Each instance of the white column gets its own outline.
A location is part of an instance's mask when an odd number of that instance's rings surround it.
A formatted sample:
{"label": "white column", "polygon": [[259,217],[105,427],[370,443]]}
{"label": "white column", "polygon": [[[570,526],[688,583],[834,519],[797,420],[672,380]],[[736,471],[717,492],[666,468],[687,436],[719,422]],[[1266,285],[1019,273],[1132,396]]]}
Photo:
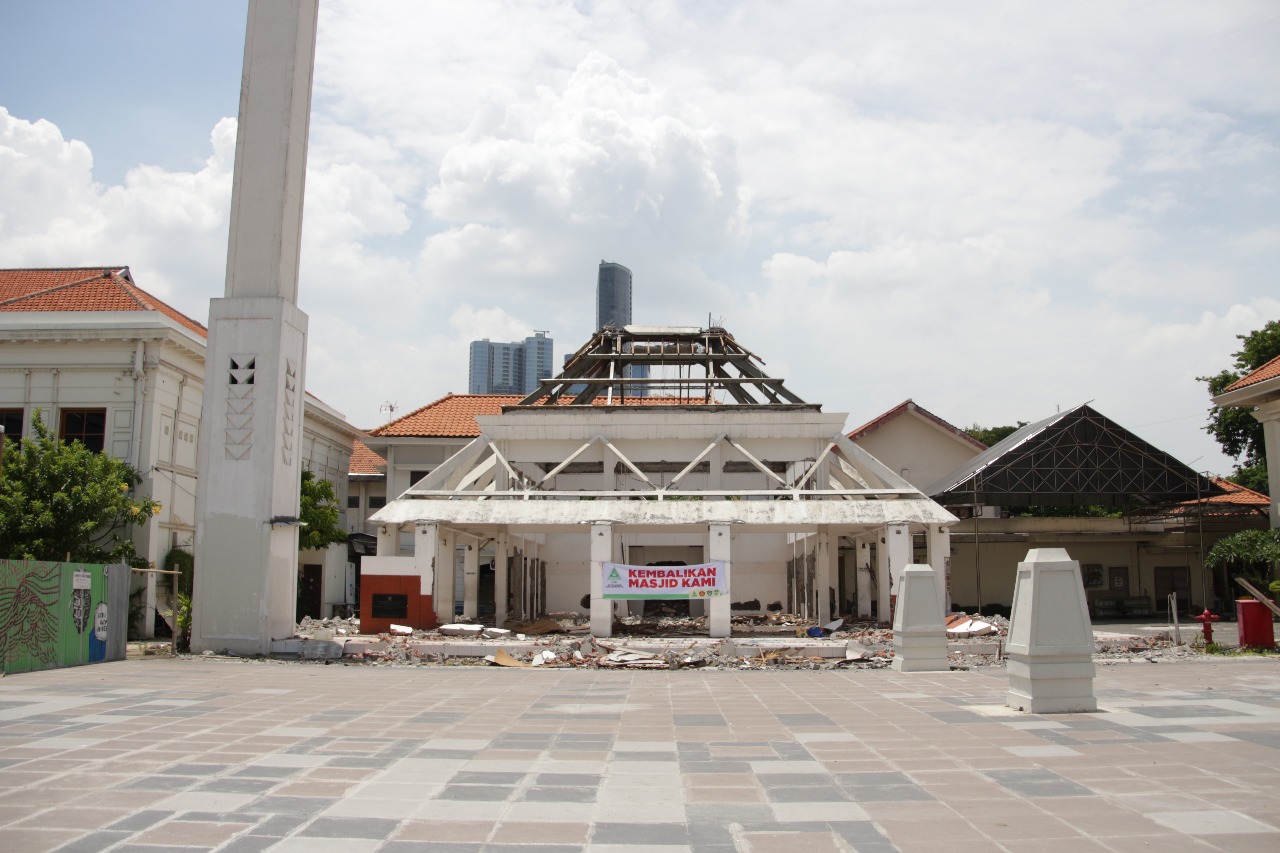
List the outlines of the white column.
{"label": "white column", "polygon": [[[439,548],[439,527],[437,523],[425,523],[415,527],[414,557],[416,569],[420,579],[420,595],[434,596],[435,590],[436,570]],[[433,596],[432,603],[437,600]]]}
{"label": "white column", "polygon": [[376,556],[399,556],[399,530],[398,525],[389,525],[385,524],[377,527],[376,542]]}
{"label": "white column", "polygon": [[1280,529],[1280,401],[1270,401],[1259,406],[1254,412],[1254,417],[1262,423],[1265,449],[1267,454],[1267,467],[1270,498],[1270,526],[1273,530]]}
{"label": "white column", "polygon": [[835,565],[837,555],[828,525],[819,526],[816,542],[817,552],[815,556],[816,618],[820,625],[831,621],[830,590],[832,579],[837,576]]}
{"label": "white column", "polygon": [[868,619],[871,615],[871,583],[872,573],[870,544],[866,537],[855,540],[856,547],[854,553],[856,579],[857,615]]}
{"label": "white column", "polygon": [[591,634],[596,637],[611,637],[612,625],[613,601],[603,598],[603,579],[604,563],[611,561],[613,548],[612,525],[607,523],[591,524],[590,535],[590,614]]}
{"label": "white column", "polygon": [[437,617],[441,624],[449,624],[455,621],[454,605],[455,595],[455,534],[451,529],[445,528],[439,532],[439,555],[436,562],[436,596],[434,603]]}
{"label": "white column", "polygon": [[508,613],[509,583],[508,566],[510,555],[509,537],[506,531],[498,534],[495,545],[495,577],[494,586],[495,604],[494,621],[495,627],[502,627],[507,619]]}
{"label": "white column", "polygon": [[476,618],[478,611],[479,555],[479,542],[467,538],[464,554],[463,583],[463,609],[464,621],[472,621]]}
{"label": "white column", "polygon": [[951,608],[950,590],[951,558],[950,533],[949,528],[941,525],[931,525],[928,529],[928,557],[930,566],[934,569],[936,582],[938,586],[938,599],[941,604],[944,616],[950,612]]}
{"label": "white column", "polygon": [[[893,523],[885,525],[885,535],[886,569],[889,589],[881,589],[881,601],[888,597],[890,601],[897,593],[902,571],[911,563],[912,545],[908,527],[906,523]],[[892,604],[889,603],[881,620],[892,621]]]}
{"label": "white column", "polygon": [[891,621],[890,605],[891,585],[891,579],[888,548],[887,527],[882,529],[876,548],[876,590],[877,606],[876,615],[877,621],[883,623]]}
{"label": "white column", "polygon": [[732,571],[731,564],[731,525],[723,523],[709,524],[708,561],[723,561],[729,574],[729,588],[726,595],[708,598],[708,623],[710,636],[714,638],[728,638],[731,632]]}

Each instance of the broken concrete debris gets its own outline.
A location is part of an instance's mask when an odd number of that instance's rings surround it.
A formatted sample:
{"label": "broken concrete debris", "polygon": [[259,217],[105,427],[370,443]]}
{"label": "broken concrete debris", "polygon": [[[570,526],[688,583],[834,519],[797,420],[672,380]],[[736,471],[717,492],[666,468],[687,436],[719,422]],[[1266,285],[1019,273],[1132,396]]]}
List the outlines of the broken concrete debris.
{"label": "broken concrete debris", "polygon": [[[370,665],[535,667],[542,668],[624,669],[876,669],[890,666],[893,659],[892,631],[871,621],[847,618],[823,624],[779,612],[734,615],[732,639],[722,640],[708,638],[705,617],[623,617],[623,636],[601,641],[592,638],[581,614],[554,614],[529,622],[509,622],[501,629],[479,623],[459,623],[436,630],[413,630],[409,633],[360,634],[359,619],[302,619],[285,654],[309,661]],[[964,619],[992,624],[994,633],[966,636],[949,634],[949,659],[952,669],[1003,666],[1003,644],[1009,625],[1003,618],[953,614],[950,624],[961,624]],[[1098,633],[1095,656],[1100,664],[1151,661],[1193,655],[1193,651],[1173,646],[1170,635],[1142,636]],[[818,628],[826,637],[807,637],[809,628]]]}

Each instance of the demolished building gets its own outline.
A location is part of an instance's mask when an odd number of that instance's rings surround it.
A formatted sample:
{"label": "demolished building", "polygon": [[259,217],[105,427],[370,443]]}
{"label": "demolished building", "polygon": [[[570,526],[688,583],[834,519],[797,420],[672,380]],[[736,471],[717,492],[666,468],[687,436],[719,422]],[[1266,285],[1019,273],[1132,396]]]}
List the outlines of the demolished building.
{"label": "demolished building", "polygon": [[[780,602],[788,611],[825,621],[850,600],[884,620],[890,612],[894,575],[914,561],[935,566],[945,601],[953,515],[845,437],[845,414],[824,412],[763,372],[763,361],[722,328],[628,326],[603,328],[567,362],[562,373],[498,415],[476,417],[483,433],[373,515],[378,554],[363,563],[361,617],[396,619],[423,627],[491,612],[496,625],[553,611],[588,609],[594,635],[609,636],[618,608],[644,606],[640,597],[612,598],[605,588],[606,566],[717,566],[727,573],[727,585],[691,597],[690,612],[706,614],[711,636],[729,635],[731,601]],[[481,565],[487,554],[493,567],[492,592],[481,593]]]}

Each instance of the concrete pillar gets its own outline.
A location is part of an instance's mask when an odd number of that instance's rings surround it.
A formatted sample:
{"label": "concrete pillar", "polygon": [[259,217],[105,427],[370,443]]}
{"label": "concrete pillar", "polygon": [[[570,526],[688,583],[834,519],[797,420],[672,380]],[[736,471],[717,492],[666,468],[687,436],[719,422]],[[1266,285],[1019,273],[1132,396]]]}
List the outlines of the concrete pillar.
{"label": "concrete pillar", "polygon": [[495,575],[494,586],[495,602],[494,623],[496,627],[503,627],[508,615],[509,583],[508,564],[510,556],[509,536],[506,532],[498,533],[495,544]]}
{"label": "concrete pillar", "polygon": [[251,1],[248,14],[231,207],[225,298],[211,301],[200,439],[195,548],[196,561],[192,650],[226,649],[239,654],[270,654],[272,639],[292,636],[296,609],[299,490],[307,316],[296,307],[299,252],[318,0]]}
{"label": "concrete pillar", "polygon": [[439,533],[438,556],[436,563],[436,596],[434,604],[437,617],[441,624],[450,624],[455,622],[455,559],[455,532],[448,528],[442,528]]}
{"label": "concrete pillar", "polygon": [[377,528],[376,539],[376,556],[399,556],[399,530],[398,525],[381,525]]}
{"label": "concrete pillar", "polygon": [[463,615],[465,621],[474,621],[478,614],[479,560],[479,542],[468,538],[465,543],[463,577]]}
{"label": "concrete pillar", "polygon": [[434,598],[435,592],[436,569],[439,553],[440,532],[438,523],[424,523],[415,527],[414,557],[416,569],[420,579],[420,595],[432,596],[433,610],[436,599]]}
{"label": "concrete pillar", "polygon": [[938,586],[938,596],[944,615],[950,613],[951,607],[950,589],[951,561],[950,530],[943,525],[931,525],[928,529],[928,555],[930,566],[934,569],[936,582]]}
{"label": "concrete pillar", "polygon": [[934,568],[922,565],[907,565],[900,574],[893,628],[893,643],[895,655],[892,665],[893,670],[907,672],[933,672],[950,670],[947,654],[947,642]]}
{"label": "concrete pillar", "polygon": [[590,535],[590,622],[592,635],[596,637],[610,637],[612,630],[613,601],[602,597],[604,564],[612,560],[613,542],[612,525],[607,523],[591,524]]}
{"label": "concrete pillar", "polygon": [[828,526],[824,525],[819,527],[816,539],[815,593],[816,603],[815,617],[820,625],[831,621],[831,596],[830,589],[837,574],[836,562],[838,555]]}
{"label": "concrete pillar", "polygon": [[726,595],[708,598],[708,624],[710,636],[714,638],[728,638],[731,634],[732,573],[731,568],[731,525],[723,523],[714,523],[709,525],[709,538],[707,552],[707,560],[713,562],[724,562],[729,580],[729,587]]}
{"label": "concrete pillar", "polygon": [[1280,529],[1280,401],[1273,400],[1260,405],[1253,411],[1253,416],[1261,422],[1263,429],[1264,445],[1267,455],[1267,466],[1270,500],[1270,529]]}
{"label": "concrete pillar", "polygon": [[870,618],[872,614],[872,570],[870,542],[865,538],[856,541],[856,548],[854,553],[856,578],[857,615],[862,618]]}
{"label": "concrete pillar", "polygon": [[904,523],[894,523],[885,525],[885,544],[883,548],[885,552],[884,573],[882,580],[888,579],[887,589],[882,588],[880,595],[882,603],[888,598],[888,606],[881,614],[880,621],[893,621],[893,601],[897,594],[902,572],[911,561],[912,545],[908,525]]}
{"label": "concrete pillar", "polygon": [[1006,705],[1031,713],[1067,713],[1097,711],[1097,702],[1093,690],[1094,666],[1092,660],[1094,641],[1078,562],[1071,559],[1064,548],[1030,549],[1024,561],[1018,565],[1007,646],[1009,687]]}

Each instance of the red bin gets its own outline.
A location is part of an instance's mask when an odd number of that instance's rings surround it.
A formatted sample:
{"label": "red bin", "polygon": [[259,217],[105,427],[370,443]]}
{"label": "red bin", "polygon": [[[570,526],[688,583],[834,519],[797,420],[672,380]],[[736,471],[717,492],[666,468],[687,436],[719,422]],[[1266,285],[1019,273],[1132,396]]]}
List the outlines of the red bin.
{"label": "red bin", "polygon": [[1240,647],[1275,648],[1275,638],[1273,628],[1271,611],[1262,603],[1253,599],[1236,599],[1236,606]]}

